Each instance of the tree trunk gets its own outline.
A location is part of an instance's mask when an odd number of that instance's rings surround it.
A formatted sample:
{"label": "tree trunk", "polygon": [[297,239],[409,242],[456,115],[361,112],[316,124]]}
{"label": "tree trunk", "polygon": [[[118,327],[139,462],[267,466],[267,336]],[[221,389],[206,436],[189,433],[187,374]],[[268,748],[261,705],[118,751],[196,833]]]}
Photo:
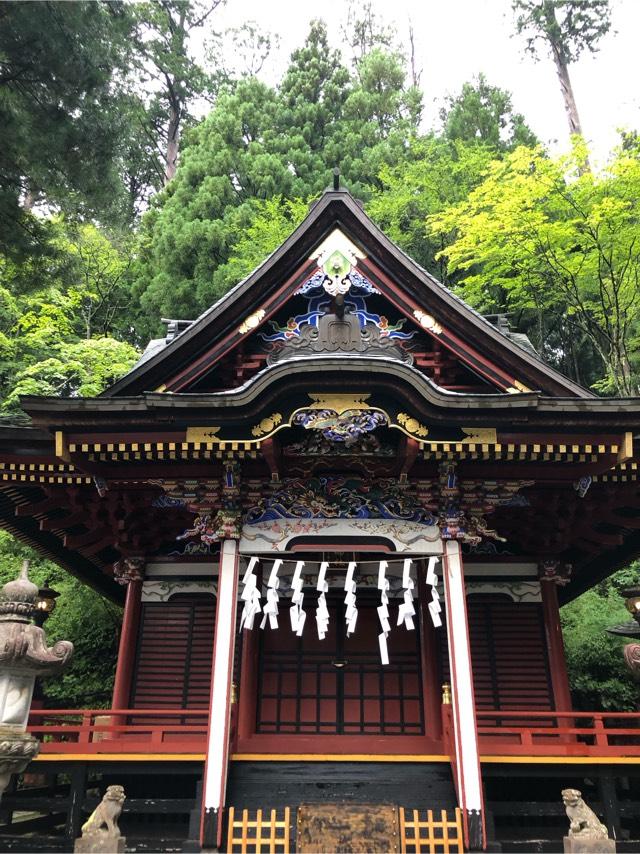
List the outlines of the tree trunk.
{"label": "tree trunk", "polygon": [[570,133],[572,135],[583,135],[581,123],[573,91],[568,68],[568,65],[562,56],[557,45],[552,43],[552,52],[558,78],[565,106]]}
{"label": "tree trunk", "polygon": [[[177,167],[179,148],[179,138],[182,115],[182,108],[185,103],[184,82],[178,74],[172,75],[167,71],[165,75],[169,105],[169,116],[167,132],[167,143],[164,182],[164,186],[174,177]],[[173,22],[172,32],[174,33],[172,41],[176,55],[181,59],[186,58],[186,42],[187,34],[185,28],[188,3],[181,6],[178,20]]]}
{"label": "tree trunk", "polygon": [[180,104],[172,100],[169,109],[169,119],[167,137],[167,142],[164,183],[165,186],[174,176],[177,168],[177,162],[179,150],[180,113]]}
{"label": "tree trunk", "polygon": [[416,62],[414,31],[412,22],[409,21],[409,32],[410,54],[410,62],[412,86],[419,89],[420,84],[420,80],[422,73],[422,69],[418,70]]}
{"label": "tree trunk", "polygon": [[32,211],[35,204],[38,200],[39,193],[35,187],[29,184],[25,192],[22,204],[23,210],[30,212]]}

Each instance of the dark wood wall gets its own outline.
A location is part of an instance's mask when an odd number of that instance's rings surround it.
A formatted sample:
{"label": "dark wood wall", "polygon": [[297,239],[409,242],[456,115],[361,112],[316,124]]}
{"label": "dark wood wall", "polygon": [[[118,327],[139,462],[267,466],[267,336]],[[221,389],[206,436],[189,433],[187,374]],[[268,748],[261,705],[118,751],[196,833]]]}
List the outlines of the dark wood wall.
{"label": "dark wood wall", "polygon": [[[517,603],[510,600],[491,601],[486,597],[470,596],[467,604],[476,704],[479,709],[526,710],[549,710],[554,708],[554,702],[544,628],[543,605],[535,603]],[[440,647],[443,681],[449,681],[449,667],[445,627],[440,630]]]}
{"label": "dark wood wall", "polygon": [[211,596],[178,595],[165,602],[144,603],[142,607],[136,664],[132,689],[131,703],[133,708],[209,708],[211,672],[216,600]]}
{"label": "dark wood wall", "polygon": [[401,805],[407,808],[419,808],[427,804],[434,809],[453,809],[457,804],[449,763],[373,762],[300,762],[296,761],[254,762],[231,762],[227,793],[228,804],[240,808],[280,808],[286,806],[296,807],[302,803],[332,802],[386,803]]}
{"label": "dark wood wall", "polygon": [[[467,603],[477,706],[481,709],[513,709],[546,710],[555,708],[545,638],[542,606],[536,603],[518,603],[508,600],[492,601],[485,597],[470,597]],[[143,604],[131,701],[133,708],[208,708],[215,615],[215,599],[210,596],[184,596],[174,597],[166,602]],[[436,632],[439,639],[442,681],[450,680],[445,626]],[[234,677],[238,681],[239,643]]]}

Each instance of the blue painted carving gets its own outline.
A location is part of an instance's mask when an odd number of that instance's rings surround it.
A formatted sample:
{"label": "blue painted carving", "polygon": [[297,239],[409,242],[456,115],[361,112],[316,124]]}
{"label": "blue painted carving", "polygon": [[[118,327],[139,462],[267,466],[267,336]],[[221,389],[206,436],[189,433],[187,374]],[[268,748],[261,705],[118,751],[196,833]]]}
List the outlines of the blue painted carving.
{"label": "blue painted carving", "polygon": [[380,426],[388,424],[388,419],[383,413],[375,410],[347,410],[339,414],[332,410],[305,409],[296,414],[293,420],[293,424],[302,426],[306,429],[320,430],[325,438],[335,442],[343,442],[348,445],[352,444],[365,434],[371,432]]}
{"label": "blue painted carving", "polygon": [[[300,337],[302,329],[307,325],[317,329],[319,318],[331,311],[331,299],[323,289],[324,273],[319,272],[302,285],[296,293],[307,298],[307,311],[290,318],[283,327],[274,321],[269,321],[273,333],[258,333],[266,343],[286,342]],[[413,338],[416,332],[402,332],[406,319],[402,318],[391,324],[386,316],[377,314],[368,310],[367,297],[380,292],[363,276],[353,271],[347,277],[352,284],[345,298],[345,311],[356,316],[361,330],[365,330],[368,323],[379,329],[379,337],[407,341]]]}
{"label": "blue painted carving", "polygon": [[369,483],[359,478],[324,476],[307,479],[285,479],[274,493],[249,510],[245,521],[250,524],[287,518],[316,519],[364,519],[368,518],[395,519],[417,522],[427,525],[435,525],[437,521],[428,510],[419,505],[415,497],[400,487],[396,479],[382,479]]}
{"label": "blue painted carving", "polygon": [[[367,278],[357,271],[352,269],[346,276],[350,283],[350,293],[357,295],[364,295],[379,294],[380,292]],[[324,280],[328,278],[323,270],[318,270],[297,289],[296,294],[306,296],[310,294],[317,295],[324,292],[323,286]]]}

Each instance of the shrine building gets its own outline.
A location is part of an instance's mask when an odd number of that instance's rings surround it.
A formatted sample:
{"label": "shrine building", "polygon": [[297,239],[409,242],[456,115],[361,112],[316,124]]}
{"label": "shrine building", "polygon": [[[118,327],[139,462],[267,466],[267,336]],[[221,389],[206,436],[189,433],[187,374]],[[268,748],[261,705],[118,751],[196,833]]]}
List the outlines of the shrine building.
{"label": "shrine building", "polygon": [[121,784],[128,796],[119,826],[134,850],[266,852],[311,851],[558,851],[568,826],[559,792],[576,787],[618,840],[618,850],[637,851],[640,837],[640,713],[572,709],[558,609],[640,555],[640,513],[635,436],[640,433],[640,399],[599,398],[544,363],[525,336],[511,332],[504,318],[479,315],[406,255],[375,226],[347,190],[327,190],[292,235],[252,273],[195,320],[171,320],[165,338],[151,342],[133,370],[96,398],[23,397],[31,426],[0,427],[0,526],[110,599],[124,605],[112,709],[32,709],[29,730],[42,741],[40,753],[0,802],[0,851],[67,851],[108,784]]}

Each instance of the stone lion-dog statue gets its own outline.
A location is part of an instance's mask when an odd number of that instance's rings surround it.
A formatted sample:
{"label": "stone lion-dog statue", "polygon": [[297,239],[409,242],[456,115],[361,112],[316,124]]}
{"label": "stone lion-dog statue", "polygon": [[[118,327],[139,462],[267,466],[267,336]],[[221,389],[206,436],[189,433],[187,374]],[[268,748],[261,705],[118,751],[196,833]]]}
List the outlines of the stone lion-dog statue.
{"label": "stone lion-dog statue", "polygon": [[570,824],[568,835],[574,837],[597,839],[608,839],[608,831],[606,826],[602,824],[591,808],[586,805],[579,790],[573,789],[566,789],[561,792],[562,798]]}
{"label": "stone lion-dog statue", "polygon": [[118,821],[122,811],[124,802],[126,798],[123,786],[119,785],[111,785],[107,788],[102,800],[81,828],[82,835],[89,834],[102,834],[114,837],[120,836]]}

